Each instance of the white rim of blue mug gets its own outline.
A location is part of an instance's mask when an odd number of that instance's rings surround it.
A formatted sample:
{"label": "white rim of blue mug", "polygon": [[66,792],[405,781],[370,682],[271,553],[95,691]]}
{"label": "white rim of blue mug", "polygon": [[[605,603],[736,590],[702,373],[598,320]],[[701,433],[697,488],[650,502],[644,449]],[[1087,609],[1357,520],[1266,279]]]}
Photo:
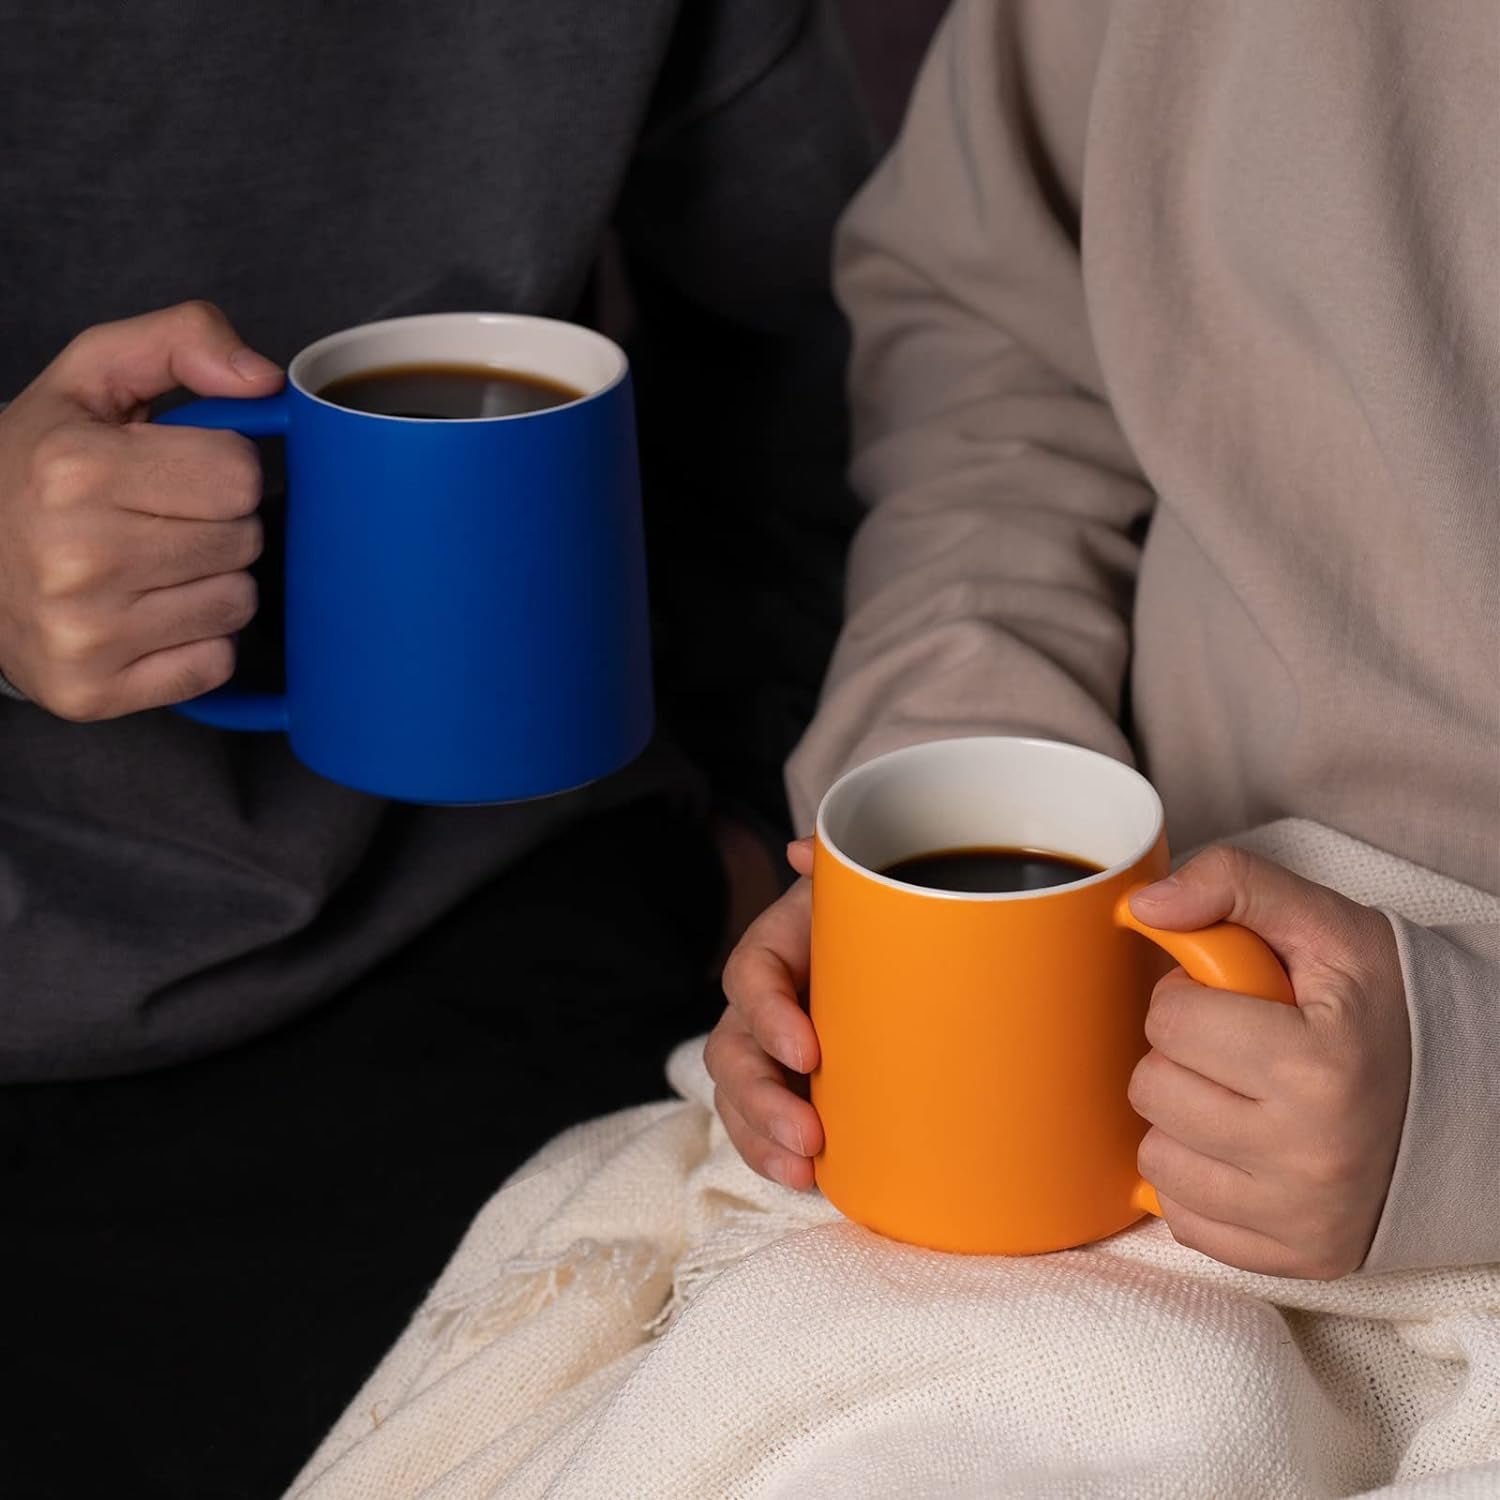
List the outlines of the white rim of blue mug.
{"label": "white rim of blue mug", "polygon": [[453,419],[356,412],[361,419],[424,425],[440,421],[444,426],[519,421],[554,415],[603,395],[625,379],[629,368],[625,351],[603,334],[567,321],[524,314],[496,313],[442,313],[416,315],[361,324],[326,336],[305,347],[292,360],[287,372],[288,381],[303,397],[335,410],[349,411],[320,397],[315,390],[354,373],[408,363],[463,363],[515,371],[557,380],[582,390],[578,398],[536,411]]}

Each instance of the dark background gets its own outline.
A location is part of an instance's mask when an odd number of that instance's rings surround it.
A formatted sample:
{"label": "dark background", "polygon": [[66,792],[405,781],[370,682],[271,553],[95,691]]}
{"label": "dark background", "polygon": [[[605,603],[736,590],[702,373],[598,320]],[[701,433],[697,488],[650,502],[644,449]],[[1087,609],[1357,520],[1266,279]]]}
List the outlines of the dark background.
{"label": "dark background", "polygon": [[947,7],[949,0],[839,0],[838,6],[871,112],[884,143],[892,139],[898,128],[911,84],[933,30]]}
{"label": "dark background", "polygon": [[[62,1259],[55,1282],[79,1288],[64,1308],[28,1293],[24,1275],[8,1275],[16,1293],[0,1347],[62,1349],[46,1366],[0,1353],[0,1488],[7,1500],[65,1500],[103,1492],[213,1500],[262,1500],[282,1490],[292,1459],[310,1451],[410,1310],[391,1290],[434,1275],[473,1211],[439,1177],[471,1171],[478,1203],[504,1174],[484,1146],[498,1094],[525,1117],[530,1139],[544,1139],[573,1121],[570,1103],[582,1087],[598,1112],[635,1101],[622,1056],[648,1056],[654,1088],[667,1047],[702,1027],[723,1001],[681,935],[700,931],[706,952],[718,938],[722,875],[697,824],[639,806],[594,819],[536,853],[361,989],[356,1010],[346,1003],[194,1067],[158,1074],[147,1127],[115,1129],[115,1109],[129,1128],[131,1088],[80,1090],[75,1114],[34,1090],[10,1090],[0,1128],[0,1165],[42,1180],[27,1208],[47,1230],[36,1242]],[[923,50],[948,0],[835,0],[880,141],[894,138]],[[365,1123],[393,1119],[388,1100],[405,1107],[404,1081],[424,1071],[423,1035],[410,1027],[411,996],[441,1015],[443,1034],[473,1037],[467,1078],[453,1077],[444,1148],[417,1158]],[[379,1194],[340,1185],[355,1214],[322,1231],[322,1183],[262,1182],[224,1161],[287,1159],[315,1134],[321,1157],[367,1164],[383,1178]],[[304,1285],[279,1288],[275,1319],[253,1335],[218,1309],[235,1297],[235,1274],[275,1283],[276,1267],[295,1253]],[[515,993],[552,998],[524,1010],[495,1006],[492,974],[476,969],[464,935],[481,927],[493,952],[533,954],[536,967],[513,974]],[[175,1285],[165,1304],[136,1289],[159,1285],[151,1238],[122,1234],[117,1225],[145,1221],[171,1230]],[[211,1373],[232,1360],[239,1390],[275,1392],[274,1409],[251,1411],[222,1395]],[[615,997],[610,1014],[559,1012],[556,990]],[[52,1150],[88,1156],[91,1180],[47,1177]],[[525,1080],[495,1078],[488,1062],[501,1048],[532,1058]],[[74,1369],[87,1363],[90,1389],[121,1392],[100,1411],[79,1408]],[[628,307],[603,273],[598,311],[609,325],[628,319]],[[365,1344],[320,1336],[317,1320],[358,1328]],[[369,1259],[348,1256],[348,1222],[368,1230]],[[678,892],[677,909],[647,896],[651,891]],[[133,1168],[143,1152],[158,1166],[146,1175]],[[211,1128],[188,1133],[182,1122],[207,1119]],[[395,1223],[384,1206],[404,1205]]]}

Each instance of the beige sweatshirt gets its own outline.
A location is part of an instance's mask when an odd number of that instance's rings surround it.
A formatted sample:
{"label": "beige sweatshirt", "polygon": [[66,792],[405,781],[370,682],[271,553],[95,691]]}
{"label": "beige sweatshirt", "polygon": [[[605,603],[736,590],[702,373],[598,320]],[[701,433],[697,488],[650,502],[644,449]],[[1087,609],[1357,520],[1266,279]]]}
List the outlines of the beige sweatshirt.
{"label": "beige sweatshirt", "polygon": [[[840,771],[899,744],[976,732],[1029,731],[1135,757],[1163,794],[1177,850],[1283,815],[1305,815],[1492,893],[1500,890],[1500,7],[1486,0],[957,0],[928,58],[900,143],[848,213],[837,254],[840,293],[854,324],[855,483],[871,509],[851,556],[846,624],[815,721],[788,768],[800,826]],[[1500,945],[1495,928],[1421,930],[1395,918],[1413,1030],[1413,1069],[1403,1143],[1368,1269],[1500,1260]]]}

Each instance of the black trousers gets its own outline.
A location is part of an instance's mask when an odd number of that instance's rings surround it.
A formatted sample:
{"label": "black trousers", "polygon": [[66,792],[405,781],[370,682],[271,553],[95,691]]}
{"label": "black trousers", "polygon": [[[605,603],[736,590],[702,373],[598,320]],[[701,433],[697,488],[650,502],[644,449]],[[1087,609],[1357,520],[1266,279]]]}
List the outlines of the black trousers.
{"label": "black trousers", "polygon": [[721,1003],[708,973],[723,916],[723,879],[707,834],[685,814],[651,803],[602,815],[527,859],[391,962],[309,1017],[230,1053],[150,1075],[107,1081],[0,1089],[0,1486],[8,1500],[88,1500],[105,1494],[152,1500],[263,1500],[280,1494],[415,1309],[478,1207],[529,1153],[568,1123],[666,1093],[661,1066],[672,1043],[712,1024]]}

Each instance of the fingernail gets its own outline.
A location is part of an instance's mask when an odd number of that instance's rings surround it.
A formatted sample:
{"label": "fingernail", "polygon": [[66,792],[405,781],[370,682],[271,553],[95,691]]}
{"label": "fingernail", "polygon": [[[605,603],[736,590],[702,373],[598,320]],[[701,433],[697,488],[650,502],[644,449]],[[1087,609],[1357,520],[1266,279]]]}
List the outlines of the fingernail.
{"label": "fingernail", "polygon": [[774,1139],[785,1148],[802,1156],[806,1155],[801,1128],[786,1118],[776,1117],[770,1121],[770,1130]]}
{"label": "fingernail", "polygon": [[1179,889],[1179,882],[1176,876],[1169,876],[1145,887],[1133,894],[1131,902],[1142,901],[1149,903],[1165,901],[1171,898]]}
{"label": "fingernail", "polygon": [[802,1052],[800,1046],[789,1039],[784,1038],[778,1045],[776,1050],[778,1059],[785,1066],[799,1073],[806,1071],[803,1062]]}
{"label": "fingernail", "polygon": [[767,1172],[776,1182],[785,1187],[791,1187],[788,1165],[779,1157],[774,1157],[767,1162]]}
{"label": "fingernail", "polygon": [[257,381],[280,373],[280,369],[275,363],[247,347],[237,348],[229,357],[228,364],[246,381]]}

